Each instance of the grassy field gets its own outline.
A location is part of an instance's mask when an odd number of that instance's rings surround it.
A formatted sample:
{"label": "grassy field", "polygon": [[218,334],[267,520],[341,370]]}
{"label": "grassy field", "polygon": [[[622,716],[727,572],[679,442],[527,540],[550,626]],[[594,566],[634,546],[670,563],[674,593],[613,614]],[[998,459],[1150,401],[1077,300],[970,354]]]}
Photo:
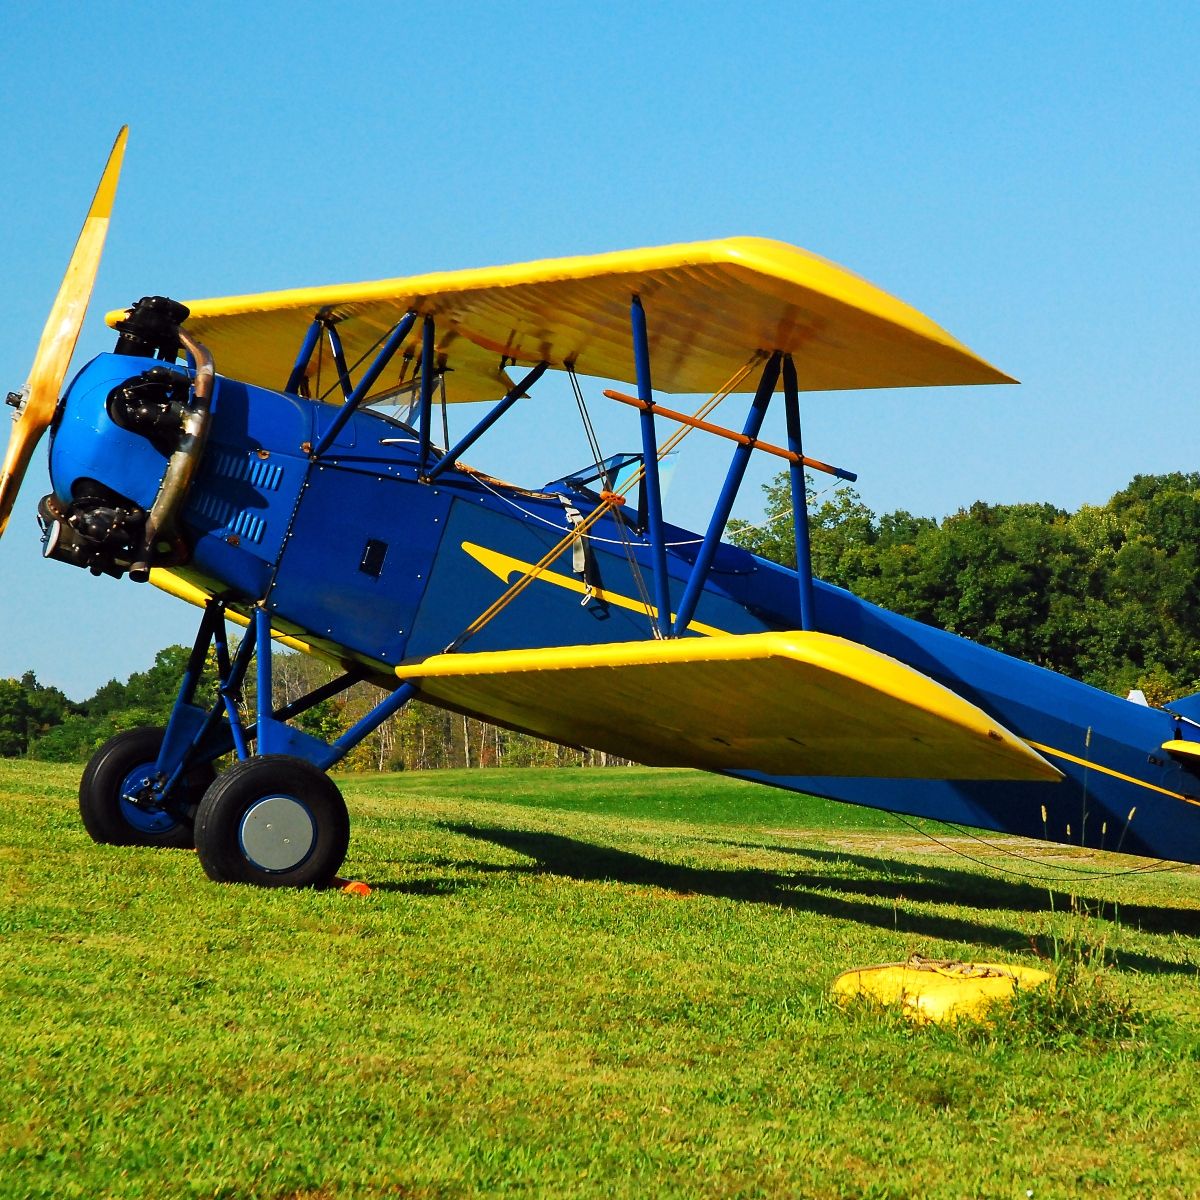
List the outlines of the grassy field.
{"label": "grassy field", "polygon": [[[76,769],[0,760],[0,1197],[275,1197],[280,1198],[484,1196],[750,1197],[1193,1196],[1200,1192],[1199,874],[1193,869],[1113,875],[1139,863],[990,838],[987,845],[929,826],[945,846],[888,817],[681,771],[482,771],[340,778],[356,824],[346,874],[372,884],[372,896],[271,892],[207,884],[193,854],[94,847],[75,814]],[[1054,1003],[1021,1007],[986,1030],[913,1029],[889,1012],[841,1011],[826,996],[839,970],[919,953],[1035,964],[1057,953],[1072,980]]]}

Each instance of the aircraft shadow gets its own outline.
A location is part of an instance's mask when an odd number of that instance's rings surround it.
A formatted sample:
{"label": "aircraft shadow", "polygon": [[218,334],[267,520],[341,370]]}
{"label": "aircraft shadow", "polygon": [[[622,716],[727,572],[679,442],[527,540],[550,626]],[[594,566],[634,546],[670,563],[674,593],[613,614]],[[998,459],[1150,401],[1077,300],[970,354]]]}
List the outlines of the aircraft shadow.
{"label": "aircraft shadow", "polygon": [[[755,848],[803,857],[818,862],[843,863],[866,869],[886,878],[870,880],[839,880],[838,887],[865,896],[889,897],[899,892],[909,899],[933,903],[962,904],[1021,912],[1063,912],[1074,895],[1080,902],[1082,911],[1142,932],[1200,937],[1200,908],[1172,907],[1120,902],[1090,894],[1088,874],[1065,872],[1056,878],[1050,868],[1044,877],[1026,882],[1009,877],[980,875],[974,872],[817,848],[764,845]],[[829,876],[795,876],[803,885],[828,886]],[[1040,864],[1033,860],[1013,869],[1033,873]]]}
{"label": "aircraft shadow", "polygon": [[[864,925],[1017,952],[1033,949],[1049,959],[1052,948],[1047,937],[1032,938],[1026,930],[985,920],[913,911],[899,905],[906,901],[963,905],[1020,912],[1052,911],[1048,890],[944,868],[929,868],[882,857],[872,858],[830,852],[783,848],[797,853],[859,863],[893,875],[892,882],[842,879],[834,875],[797,874],[760,869],[697,868],[666,862],[556,834],[515,829],[447,823],[438,827],[478,841],[488,842],[533,859],[535,865],[454,862],[454,867],[493,874],[527,873],[555,875],[584,882],[616,882],[814,913]],[[1121,923],[1135,924],[1140,915],[1142,928],[1150,931],[1153,917],[1162,924],[1152,932],[1190,932],[1191,926],[1181,929],[1166,918],[1195,921],[1192,911],[1122,905],[1120,911]],[[1147,973],[1194,974],[1197,968],[1149,954],[1118,950],[1115,965]],[[421,880],[410,883],[381,884],[380,890],[423,895],[447,894],[480,884],[470,882]],[[885,908],[865,898],[894,899],[898,906]],[[1000,883],[999,892],[990,889],[993,882]]]}

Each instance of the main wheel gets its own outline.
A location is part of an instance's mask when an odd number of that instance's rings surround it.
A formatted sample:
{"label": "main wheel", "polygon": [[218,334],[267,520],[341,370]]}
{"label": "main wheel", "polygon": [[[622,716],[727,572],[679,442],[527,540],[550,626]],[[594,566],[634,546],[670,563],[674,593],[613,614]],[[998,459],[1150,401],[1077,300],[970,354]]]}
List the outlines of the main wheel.
{"label": "main wheel", "polygon": [[303,759],[284,755],[267,755],[242,761],[220,775],[205,793],[196,816],[196,844],[202,866],[210,879],[219,882],[238,882],[277,887],[324,887],[333,881],[345,857],[349,840],[349,816],[341,793],[325,773]]}
{"label": "main wheel", "polygon": [[[165,809],[135,804],[129,797],[145,786],[153,775],[165,730],[159,727],[139,727],[116,735],[103,745],[88,762],[80,782],[79,805],[83,824],[94,841],[103,844],[190,848],[194,845],[191,821]],[[215,776],[210,762],[191,769],[182,781],[184,807],[193,809]]]}

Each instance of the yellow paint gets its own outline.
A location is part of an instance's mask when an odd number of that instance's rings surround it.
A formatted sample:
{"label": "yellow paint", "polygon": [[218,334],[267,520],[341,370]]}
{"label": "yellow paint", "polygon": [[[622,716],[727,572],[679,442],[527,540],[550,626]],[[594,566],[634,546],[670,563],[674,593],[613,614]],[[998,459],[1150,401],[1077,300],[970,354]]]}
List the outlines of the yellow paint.
{"label": "yellow paint", "polygon": [[1035,750],[1096,771],[1138,787],[1144,788],[1183,802],[1200,807],[1200,800],[1195,799],[1123,773],[1061,750],[1027,739],[1027,744]]}
{"label": "yellow paint", "polygon": [[[168,594],[201,608],[205,607],[214,594],[183,578],[169,569],[157,568],[151,570],[149,582]],[[297,638],[272,630],[272,639],[295,650],[326,659],[331,657],[322,653],[310,644]],[[226,618],[243,627],[249,626],[250,619],[233,608],[226,608]]]}
{"label": "yellow paint", "polygon": [[[462,549],[503,582],[508,583],[513,575],[522,575],[532,570],[535,565],[470,542],[462,542]],[[608,603],[613,606],[645,614],[648,607],[640,601],[600,588],[593,588],[591,593],[596,601]],[[575,577],[544,570],[537,575],[537,579],[580,595],[587,593],[587,586]],[[726,631],[694,620],[688,630],[707,636],[727,636]],[[652,603],[649,607],[649,615],[657,619],[658,610]],[[672,621],[676,614],[672,613]]]}
{"label": "yellow paint", "polygon": [[1017,990],[1048,985],[1053,977],[1048,971],[1016,965],[928,960],[916,955],[906,963],[892,963],[847,971],[838,976],[830,989],[836,1001],[845,1006],[861,996],[887,1006],[898,1006],[904,1015],[918,1024],[986,1019],[998,1004],[1009,1003]]}
{"label": "yellow paint", "polygon": [[0,469],[0,536],[4,532],[23,478],[36,446],[51,422],[89,303],[108,230],[127,139],[127,127],[123,126],[118,134],[46,322],[26,384],[27,396],[24,407],[12,428],[3,465]]}
{"label": "yellow paint", "polygon": [[1177,757],[1187,760],[1200,760],[1200,742],[1172,739],[1162,743],[1161,749]]}
{"label": "yellow paint", "polygon": [[[754,351],[777,349],[795,355],[802,390],[827,390],[1011,382],[1010,377],[990,365],[920,312],[836,264],[793,246],[760,238],[731,238],[360,283],[190,301],[189,332],[211,348],[222,374],[277,389],[289,376],[297,346],[315,313],[324,310],[335,316],[348,359],[354,362],[409,309],[435,317],[438,353],[451,369],[445,380],[450,401],[495,399],[508,389],[501,358],[528,365],[545,360],[556,368],[572,362],[579,373],[632,383],[634,374],[629,315],[630,297],[639,294],[647,310],[655,388],[672,393],[711,393],[740,368]],[[377,383],[375,395],[397,385],[401,356]],[[402,350],[419,350],[422,328],[418,325]],[[751,373],[737,387],[752,392],[758,379]]]}
{"label": "yellow paint", "polygon": [[442,655],[398,667],[397,677],[415,682],[422,696],[560,742],[592,746],[651,764],[765,771],[770,774],[894,778],[1059,780],[1062,773],[976,706],[904,664],[846,639],[813,632],[788,632]]}

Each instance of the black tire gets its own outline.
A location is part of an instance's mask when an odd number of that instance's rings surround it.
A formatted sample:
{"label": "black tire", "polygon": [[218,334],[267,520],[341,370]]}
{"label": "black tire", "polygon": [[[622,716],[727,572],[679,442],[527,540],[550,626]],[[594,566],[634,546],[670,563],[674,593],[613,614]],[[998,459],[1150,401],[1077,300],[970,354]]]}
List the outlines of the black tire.
{"label": "black tire", "polygon": [[[162,727],[139,727],[116,735],[103,745],[88,762],[80,781],[79,804],[83,825],[95,843],[189,849],[194,846],[192,822],[161,810],[140,809],[121,797],[141,772],[149,773],[156,762],[165,732]],[[183,780],[185,806],[193,810],[215,775],[211,762],[192,769]]]}
{"label": "black tire", "polygon": [[324,772],[303,759],[284,755],[267,755],[242,761],[220,775],[205,793],[196,815],[195,834],[200,861],[208,877],[217,882],[248,883],[266,887],[325,887],[336,878],[349,844],[349,816],[339,789]]}

